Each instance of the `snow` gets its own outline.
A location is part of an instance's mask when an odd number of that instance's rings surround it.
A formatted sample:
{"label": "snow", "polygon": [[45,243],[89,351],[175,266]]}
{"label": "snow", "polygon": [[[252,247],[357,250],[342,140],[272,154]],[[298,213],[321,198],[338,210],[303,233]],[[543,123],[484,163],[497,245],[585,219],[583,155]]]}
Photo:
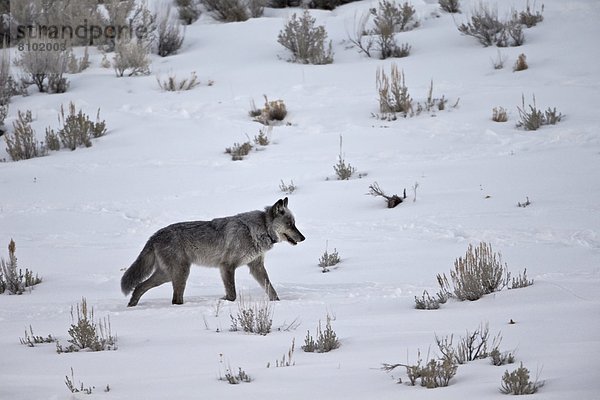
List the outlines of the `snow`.
{"label": "snow", "polygon": [[[98,108],[110,131],[90,148],[55,152],[42,158],[0,164],[0,245],[15,239],[20,266],[41,274],[44,282],[22,296],[0,295],[0,399],[54,399],[89,398],[68,393],[63,381],[73,367],[76,382],[96,387],[90,398],[122,399],[263,398],[391,399],[404,396],[413,399],[505,398],[498,390],[503,372],[522,363],[546,384],[535,397],[542,399],[598,399],[600,344],[600,202],[600,142],[597,106],[600,102],[600,62],[596,43],[600,3],[592,0],[546,0],[543,22],[527,31],[524,46],[499,50],[508,58],[504,70],[492,69],[498,48],[484,48],[455,29],[476,2],[461,1],[464,14],[452,16],[438,11],[437,1],[413,1],[422,23],[415,31],[398,34],[398,41],[412,44],[410,57],[383,61],[360,54],[347,41],[355,15],[377,5],[374,1],[355,2],[331,11],[310,11],[327,29],[336,53],[332,66],[293,65],[275,38],[289,16],[299,9],[266,10],[264,17],[241,23],[218,24],[205,15],[186,30],[185,46],[178,55],[153,59],[151,76],[116,79],[112,70],[100,68],[101,53],[91,49],[92,67],[70,78],[68,93],[51,95],[36,93],[12,99],[7,127],[19,110],[32,109],[35,129],[41,139],[46,126],[57,127],[57,111],[71,100],[93,117]],[[298,185],[288,201],[306,241],[294,247],[279,243],[266,257],[267,270],[282,301],[274,304],[274,327],[284,327],[296,319],[301,323],[295,330],[276,330],[265,337],[228,330],[238,304],[218,303],[224,289],[216,269],[193,268],[182,306],[172,306],[170,285],[150,290],[133,309],[119,290],[119,279],[154,231],[173,222],[218,217],[261,208],[284,196],[278,189],[280,179]],[[462,365],[448,387],[431,390],[396,384],[393,378],[404,377],[403,371],[381,372],[381,363],[412,362],[436,353],[434,334],[461,336],[487,322],[492,334],[502,332],[502,350],[516,350],[516,364],[497,368],[485,360]],[[504,290],[474,302],[451,301],[434,311],[414,310],[414,296],[437,291],[436,274],[448,272],[470,243],[490,242],[515,276],[525,268],[536,284],[524,289]],[[64,344],[71,321],[70,310],[84,296],[98,317],[109,316],[119,341],[118,351],[57,354],[53,344],[25,347],[18,340],[31,324],[36,335],[54,335]],[[423,101],[432,79],[436,96],[445,95],[451,105],[460,97],[458,108],[396,121],[381,121],[370,114],[379,112],[374,73],[381,66],[388,73],[392,62],[404,70],[411,97]],[[256,136],[262,127],[248,116],[252,99],[261,107],[264,95],[284,101],[289,111],[286,122],[271,129],[272,144],[234,163],[223,149]],[[530,132],[515,128],[522,94],[527,105],[535,94],[538,108],[556,107],[566,118],[557,125]],[[342,347],[327,354],[311,354],[300,351],[307,330],[313,331],[329,312]],[[194,70],[203,84],[188,92],[161,92],[155,76],[187,77]],[[394,209],[386,209],[383,200],[364,195],[375,180],[390,194],[407,190],[408,200]],[[342,181],[333,179],[342,134],[345,159],[365,177]],[[259,300],[263,292],[243,266],[237,273],[238,290]],[[254,381],[233,386],[218,380],[227,365],[243,368]],[[316,263],[326,247],[339,252],[343,262],[324,275]],[[295,337],[294,367],[277,368],[272,365],[286,353]],[[519,53],[526,53],[530,69],[514,73],[511,68]],[[508,123],[491,122],[492,107],[508,109]],[[501,4],[500,15],[511,7],[525,8],[523,1]],[[525,209],[516,206],[528,197],[533,203]],[[414,182],[418,182],[417,201],[412,202]],[[9,158],[1,146],[0,158]]]}

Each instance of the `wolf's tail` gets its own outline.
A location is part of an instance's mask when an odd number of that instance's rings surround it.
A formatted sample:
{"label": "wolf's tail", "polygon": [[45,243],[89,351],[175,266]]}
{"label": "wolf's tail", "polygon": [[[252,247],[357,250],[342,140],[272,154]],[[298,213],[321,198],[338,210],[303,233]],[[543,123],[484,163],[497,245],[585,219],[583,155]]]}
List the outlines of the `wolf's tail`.
{"label": "wolf's tail", "polygon": [[148,242],[132,265],[126,270],[121,280],[121,289],[124,295],[128,295],[133,289],[153,272],[155,261],[155,255],[150,242]]}

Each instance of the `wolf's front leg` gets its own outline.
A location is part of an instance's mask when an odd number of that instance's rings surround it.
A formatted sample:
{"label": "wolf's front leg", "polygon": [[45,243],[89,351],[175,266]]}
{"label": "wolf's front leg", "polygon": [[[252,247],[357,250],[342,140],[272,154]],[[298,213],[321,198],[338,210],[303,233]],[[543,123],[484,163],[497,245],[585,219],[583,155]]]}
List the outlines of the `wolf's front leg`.
{"label": "wolf's front leg", "polygon": [[266,270],[264,266],[264,257],[261,256],[248,264],[249,269],[251,274],[264,289],[268,296],[271,301],[278,301],[279,298],[276,292],[271,283]]}
{"label": "wolf's front leg", "polygon": [[225,289],[226,295],[221,299],[231,301],[235,301],[236,297],[235,278],[235,266],[230,266],[224,265],[220,267],[221,275]]}

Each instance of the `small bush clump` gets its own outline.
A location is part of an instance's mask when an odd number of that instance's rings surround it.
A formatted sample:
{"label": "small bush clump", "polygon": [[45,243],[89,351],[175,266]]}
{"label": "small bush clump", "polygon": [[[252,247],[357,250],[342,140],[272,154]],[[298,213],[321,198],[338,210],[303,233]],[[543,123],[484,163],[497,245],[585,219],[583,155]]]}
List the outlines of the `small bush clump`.
{"label": "small bush clump", "polygon": [[241,144],[236,142],[233,146],[225,149],[225,154],[230,154],[233,161],[243,160],[243,158],[249,154],[253,147],[249,140]]}
{"label": "small bush clump", "polygon": [[321,353],[330,351],[340,347],[340,343],[335,332],[331,326],[331,316],[327,315],[325,329],[323,332],[321,325],[320,320],[316,332],[317,338],[315,341],[309,330],[305,339],[305,343],[302,347],[303,352],[314,352]]}
{"label": "small bush clump", "polygon": [[175,0],[175,4],[178,8],[178,14],[180,19],[184,25],[190,25],[194,22],[200,17],[201,13],[200,4],[198,0]]}
{"label": "small bush clump", "polygon": [[522,274],[520,273],[517,277],[513,277],[511,282],[510,289],[520,288],[524,288],[533,285],[534,281],[533,279],[528,279],[527,275],[527,271],[525,268]]}
{"label": "small bush clump", "polygon": [[342,143],[343,139],[340,134],[340,151],[338,157],[338,163],[333,166],[336,176],[338,180],[349,180],[353,176],[357,169],[355,168],[345,161],[343,153],[343,148]]}
{"label": "small bush clump", "polygon": [[283,100],[279,99],[280,100],[269,101],[266,95],[264,95],[265,101],[263,109],[257,109],[253,100],[251,103],[251,109],[249,114],[254,120],[263,124],[264,125],[270,125],[274,121],[283,121],[287,115],[287,109]]}
{"label": "small bush clump", "polygon": [[315,26],[316,19],[310,15],[309,11],[305,10],[299,18],[295,12],[278,35],[278,42],[293,53],[291,61],[299,63],[320,65],[323,64],[329,64],[333,62],[333,53],[331,40],[326,49],[327,32],[323,26]]}
{"label": "small bush clump", "polygon": [[528,69],[528,65],[526,59],[526,55],[522,53],[518,56],[518,57],[513,68],[513,72],[522,71]]}
{"label": "small bush clump", "polygon": [[[292,339],[291,347],[289,348],[288,352],[283,355],[281,359],[282,360],[276,360],[275,365],[275,367],[286,367],[293,366],[295,365],[295,361],[293,361],[293,356],[295,349],[295,339]],[[272,363],[268,363],[266,368],[270,368],[271,364]]]}
{"label": "small bush clump", "polygon": [[273,313],[273,309],[270,302],[266,299],[259,301],[249,301],[242,296],[240,296],[238,303],[238,311],[236,317],[230,314],[231,322],[231,331],[237,331],[241,329],[245,332],[258,334],[264,336],[271,332]]}
{"label": "small bush clump", "polygon": [[[399,113],[404,118],[419,115],[423,112],[435,113],[437,111],[442,111],[446,109],[447,100],[443,94],[441,98],[433,97],[433,81],[431,81],[425,102],[414,102],[405,83],[404,71],[399,71],[396,64],[392,64],[389,77],[382,68],[377,68],[376,79],[376,86],[379,96],[379,110],[381,114],[373,115],[380,119],[391,120],[396,120]],[[459,100],[452,106],[456,109]]]}
{"label": "small bush clump", "polygon": [[445,275],[438,275],[438,281],[443,291],[451,293],[460,300],[466,300],[473,301],[478,299],[487,294],[500,290],[507,285],[510,275],[505,264],[502,263],[501,254],[493,251],[491,245],[485,242],[481,242],[476,248],[470,244],[464,257],[459,257],[454,264],[454,270],[450,273],[453,285],[453,289],[451,291]]}
{"label": "small bush clump", "polygon": [[326,249],[322,256],[319,259],[318,265],[322,268],[322,272],[325,273],[330,271],[329,267],[332,267],[336,265],[341,262],[341,257],[340,259],[339,254],[335,248],[332,253],[328,253],[327,246],[326,244]]}
{"label": "small bush clump", "polygon": [[22,295],[25,291],[42,282],[42,279],[37,274],[34,276],[32,271],[25,269],[25,272],[18,268],[16,253],[16,243],[11,239],[8,246],[9,258],[7,262],[4,258],[0,258],[0,294],[7,292],[14,295]]}
{"label": "small bush clump", "polygon": [[[524,26],[529,27],[534,25],[528,25],[534,18],[528,6],[527,11],[521,13],[514,11],[509,19],[505,21],[500,21],[498,17],[498,11],[482,3],[480,3],[473,11],[469,22],[459,25],[458,29],[462,34],[476,38],[484,47],[495,45],[499,47],[518,46],[522,45],[525,41],[523,30]],[[541,13],[538,14],[540,18],[536,23],[541,21]]]}
{"label": "small bush clump", "polygon": [[160,88],[165,91],[185,91],[190,90],[201,84],[200,83],[195,72],[192,72],[189,78],[185,78],[180,80],[174,75],[169,76],[164,80],[161,81],[157,76],[157,81]]}
{"label": "small bush clump", "polygon": [[291,195],[297,188],[292,179],[289,184],[287,184],[282,180],[281,179],[279,187],[280,191],[281,191],[286,194]]}
{"label": "small bush clump", "polygon": [[536,130],[545,125],[554,125],[562,120],[563,115],[556,110],[556,108],[551,109],[550,107],[545,111],[543,112],[539,109],[537,109],[535,95],[533,97],[533,105],[529,105],[529,110],[525,109],[524,96],[522,96],[522,107],[518,107],[520,119],[517,123],[517,127],[521,127],[526,130]]}
{"label": "small bush clump", "polygon": [[492,364],[496,366],[502,366],[500,365],[510,364],[514,363],[515,359],[515,355],[511,352],[502,352],[495,348],[489,354],[491,361]]}
{"label": "small bush clump", "polygon": [[500,390],[503,394],[522,395],[535,394],[544,383],[537,380],[533,381],[530,380],[530,373],[528,369],[524,367],[522,363],[521,363],[519,368],[509,373],[508,370],[503,374]]}
{"label": "small bush clump", "polygon": [[402,367],[406,368],[407,377],[411,386],[415,386],[418,380],[420,380],[420,385],[429,389],[448,386],[450,381],[456,374],[458,366],[454,360],[448,358],[437,360],[432,358],[426,365],[422,365],[422,360],[419,353],[419,358],[416,364],[412,365],[402,364],[383,364],[382,370],[389,372],[398,367]]}
{"label": "small bush clump", "polygon": [[116,53],[112,64],[117,77],[141,75],[149,75],[150,71],[149,66],[150,62],[148,49],[141,43],[132,40],[128,42],[123,41],[117,42],[115,50]]}
{"label": "small bush clump", "polygon": [[460,1],[458,0],[438,0],[438,2],[441,8],[445,11],[449,13],[460,13]]}
{"label": "small bush clump", "polygon": [[43,344],[56,342],[56,338],[55,338],[50,334],[45,337],[33,334],[33,330],[31,324],[29,327],[29,332],[26,328],[24,338],[19,338],[20,343],[29,347],[34,347],[38,344]]}
{"label": "small bush clump", "polygon": [[94,387],[91,386],[85,387],[82,381],[79,386],[75,386],[74,372],[72,367],[71,370],[71,376],[70,378],[67,374],[65,377],[65,384],[67,388],[71,393],[76,394],[74,393],[92,394],[93,392]]}
{"label": "small bush clump", "polygon": [[496,122],[506,122],[508,119],[508,115],[506,110],[502,107],[494,107],[493,109],[492,116],[492,120]]}
{"label": "small bush clump", "polygon": [[81,108],[78,112],[74,103],[70,101],[67,114],[62,104],[59,116],[59,121],[62,125],[56,134],[50,128],[46,132],[46,138],[47,142],[51,148],[55,149],[58,137],[63,147],[73,150],[79,147],[92,147],[92,138],[98,138],[104,136],[107,130],[105,120],[100,121],[99,115],[100,109],[98,109],[95,123],[91,121],[89,115],[85,114]]}
{"label": "small bush clump", "polygon": [[157,27],[157,40],[158,44],[157,49],[157,54],[162,57],[165,57],[177,53],[183,44],[185,31],[181,27],[179,21],[171,18],[170,13],[170,6],[157,18],[159,19]]}
{"label": "small bush clump", "polygon": [[439,309],[441,304],[445,304],[448,299],[448,295],[442,291],[440,291],[433,297],[425,290],[420,298],[415,295],[415,308],[423,310],[432,310]]}
{"label": "small bush clump", "polygon": [[[63,93],[67,91],[69,85],[67,79],[63,76],[67,71],[69,60],[69,54],[66,48],[62,48],[58,50],[54,50],[54,44],[60,44],[50,39],[38,38],[28,38],[28,45],[20,53],[20,57],[14,63],[21,68],[25,74],[20,80],[24,86],[35,84],[39,92],[58,93]],[[44,48],[47,44],[50,50],[46,51],[39,51],[40,48]]]}
{"label": "small bush clump", "polygon": [[[263,129],[259,129],[259,134],[254,137],[254,143],[259,146],[263,146],[264,147],[269,145],[270,143],[269,135]],[[269,127],[269,134],[271,131],[272,127]]]}
{"label": "small bush clump", "polygon": [[217,20],[223,22],[240,22],[245,21],[252,17],[253,18],[262,16],[266,2],[265,0],[200,0],[206,9]]}
{"label": "small bush clump", "polygon": [[498,348],[502,339],[499,333],[490,341],[489,325],[479,327],[472,332],[467,331],[465,336],[460,338],[455,347],[453,344],[453,335],[447,336],[442,338],[435,336],[436,343],[444,359],[452,359],[457,363],[462,365],[468,362],[489,357],[492,352]]}
{"label": "small bush clump", "polygon": [[47,155],[47,149],[43,142],[37,141],[35,133],[31,125],[32,120],[31,115],[31,110],[24,113],[19,110],[17,120],[13,122],[13,132],[7,132],[4,136],[7,145],[6,150],[13,161],[17,161],[29,159],[36,157],[41,157]]}
{"label": "small bush clump", "polygon": [[67,72],[71,74],[75,74],[80,73],[86,69],[90,66],[88,47],[85,47],[84,53],[81,58],[76,57],[71,49],[68,51]]}
{"label": "small bush clump", "polygon": [[109,317],[96,321],[94,317],[94,311],[93,307],[88,309],[86,298],[82,298],[81,304],[77,304],[75,309],[71,305],[71,314],[72,324],[68,331],[70,337],[68,346],[64,347],[57,341],[56,345],[58,353],[77,352],[81,350],[96,351],[117,350],[117,337],[112,335],[110,321]]}

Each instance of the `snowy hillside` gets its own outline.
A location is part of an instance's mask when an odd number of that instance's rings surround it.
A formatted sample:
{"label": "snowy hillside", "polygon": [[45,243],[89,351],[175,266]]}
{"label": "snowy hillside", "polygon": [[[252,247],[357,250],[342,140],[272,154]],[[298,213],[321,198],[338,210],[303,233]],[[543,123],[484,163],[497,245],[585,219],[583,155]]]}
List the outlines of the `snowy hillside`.
{"label": "snowy hillside", "polygon": [[[239,23],[218,23],[206,14],[186,29],[183,47],[178,54],[163,58],[153,55],[149,76],[115,78],[114,70],[101,67],[102,53],[90,48],[91,68],[68,77],[71,83],[67,93],[49,95],[29,87],[29,96],[13,96],[6,124],[10,131],[18,111],[32,110],[34,129],[42,140],[46,126],[58,127],[57,113],[71,101],[94,117],[98,109],[109,131],[89,148],[52,152],[47,156],[12,163],[1,142],[0,163],[0,256],[6,260],[8,242],[14,238],[19,265],[37,272],[44,281],[22,296],[0,294],[0,400],[93,398],[112,399],[345,399],[504,399],[499,390],[503,373],[524,365],[545,384],[533,398],[594,400],[600,397],[600,200],[600,54],[598,50],[600,3],[595,0],[545,0],[542,23],[525,30],[525,45],[499,49],[506,58],[504,69],[493,69],[498,47],[485,47],[457,30],[477,1],[461,1],[462,14],[443,13],[435,0],[412,0],[421,24],[416,29],[396,34],[398,41],[413,46],[407,58],[381,60],[360,54],[348,39],[356,18],[378,2],[361,0],[329,11],[311,10],[332,41],[335,61],[329,65],[304,65],[287,62],[290,55],[277,41],[277,35],[295,9],[266,9],[263,17]],[[150,290],[133,309],[120,291],[120,277],[155,231],[174,222],[209,219],[262,208],[287,195],[279,190],[280,181],[297,185],[288,203],[306,240],[298,245],[278,244],[266,256],[265,266],[281,300],[273,304],[273,332],[265,336],[229,331],[239,304],[219,301],[224,291],[218,270],[193,266],[182,306],[171,305],[171,284]],[[515,276],[525,268],[535,284],[526,288],[500,291],[473,302],[451,299],[438,310],[415,310],[415,296],[438,291],[436,274],[449,273],[468,245],[489,242]],[[434,335],[459,337],[488,323],[491,335],[502,334],[501,350],[515,352],[516,364],[493,366],[488,359],[462,364],[447,388],[409,387],[403,367],[386,374],[381,363],[412,364],[439,356]],[[119,350],[57,354],[55,343],[26,347],[18,342],[30,325],[37,336],[50,334],[66,345],[72,309],[84,296],[98,318],[109,317]],[[448,98],[447,110],[390,121],[378,119],[377,68],[389,72],[393,63],[403,70],[412,99],[424,103],[432,79],[434,96]],[[248,116],[252,101],[262,108],[264,98],[284,101],[289,114],[269,131],[271,144],[234,162],[224,149],[253,138],[265,127]],[[516,128],[522,96],[529,105],[534,95],[539,109],[556,108],[565,116],[561,122],[532,132]],[[342,347],[326,354],[306,353],[300,349],[308,329],[313,334],[329,313]],[[158,87],[157,78],[189,76],[194,70],[202,84],[190,91],[166,92]],[[264,292],[243,266],[235,274],[239,293],[260,300]],[[375,181],[389,194],[408,194],[405,202],[389,210],[382,199],[366,195]],[[338,162],[340,135],[345,160],[358,170],[351,180],[337,181],[333,167]],[[232,385],[219,380],[228,366],[248,372],[253,382]],[[342,262],[324,274],[317,262],[325,250],[338,250]],[[75,383],[95,387],[92,395],[71,394],[63,383],[73,368]],[[275,368],[295,338],[294,366]],[[499,4],[499,15],[525,7],[526,1],[516,0]],[[529,69],[513,73],[512,66],[520,53],[526,53]],[[503,107],[508,111],[508,122],[493,122],[492,108]],[[516,206],[529,198],[529,207]]]}

